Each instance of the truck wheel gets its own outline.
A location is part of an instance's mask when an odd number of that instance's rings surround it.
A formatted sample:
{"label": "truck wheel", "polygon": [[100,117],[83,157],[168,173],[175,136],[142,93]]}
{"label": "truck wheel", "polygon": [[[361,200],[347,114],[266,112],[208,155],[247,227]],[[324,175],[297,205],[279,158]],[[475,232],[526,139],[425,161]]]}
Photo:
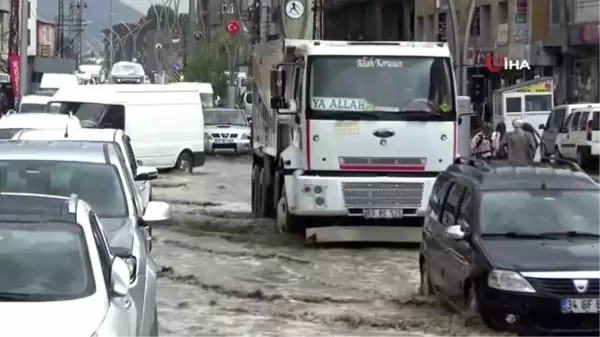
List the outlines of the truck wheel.
{"label": "truck wheel", "polygon": [[260,171],[257,190],[258,190],[257,200],[258,204],[257,207],[257,212],[260,217],[265,218],[272,217],[274,212],[272,208],[272,194],[270,188],[271,187],[270,180],[267,169],[263,167]]}
{"label": "truck wheel", "polygon": [[255,165],[252,170],[251,179],[251,209],[253,214],[258,214],[258,200],[259,195],[258,190],[258,184],[260,176],[260,167],[259,167]]}
{"label": "truck wheel", "polygon": [[282,233],[299,234],[305,235],[305,226],[304,222],[301,218],[296,216],[289,213],[288,205],[285,190],[285,186],[284,184],[281,190],[281,195],[278,203],[277,210],[276,222],[278,230]]}

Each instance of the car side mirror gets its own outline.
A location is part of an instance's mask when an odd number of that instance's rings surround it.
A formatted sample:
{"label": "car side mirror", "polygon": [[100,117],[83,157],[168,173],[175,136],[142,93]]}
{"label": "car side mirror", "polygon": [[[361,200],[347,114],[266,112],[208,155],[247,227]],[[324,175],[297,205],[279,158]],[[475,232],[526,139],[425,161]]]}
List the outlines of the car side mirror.
{"label": "car side mirror", "polygon": [[151,225],[164,222],[171,220],[171,209],[169,204],[165,202],[154,201],[150,201],[147,206],[144,214],[142,218],[147,225]]}
{"label": "car side mirror", "polygon": [[456,241],[463,240],[465,237],[465,232],[461,229],[461,225],[455,225],[447,227],[444,233],[444,238],[452,241]]}
{"label": "car side mirror", "polygon": [[538,126],[539,130],[544,130],[545,129],[545,125],[543,124],[541,124]]}
{"label": "car side mirror", "polygon": [[277,69],[272,69],[270,73],[270,85],[271,93],[272,97],[283,97],[285,93],[285,86],[286,74],[285,70],[279,68]]}
{"label": "car side mirror", "polygon": [[122,258],[116,257],[113,261],[111,267],[110,290],[113,296],[118,297],[125,297],[128,293],[130,281],[130,273],[127,264]]}
{"label": "car side mirror", "polygon": [[138,166],[137,169],[136,174],[135,181],[147,181],[156,179],[159,175],[158,171],[157,169],[153,167],[143,166]]}

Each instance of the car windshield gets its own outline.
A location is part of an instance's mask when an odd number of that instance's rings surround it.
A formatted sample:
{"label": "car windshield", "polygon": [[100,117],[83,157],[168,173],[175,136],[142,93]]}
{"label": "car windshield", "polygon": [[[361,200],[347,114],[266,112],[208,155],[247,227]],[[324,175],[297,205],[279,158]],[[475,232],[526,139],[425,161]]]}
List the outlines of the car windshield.
{"label": "car windshield", "polygon": [[19,107],[19,113],[36,113],[45,111],[46,104],[44,104],[38,103],[40,104],[32,103],[22,103]]}
{"label": "car windshield", "polygon": [[244,114],[242,110],[205,110],[204,115],[204,121],[205,125],[225,125],[248,126],[247,121]]}
{"label": "car windshield", "polygon": [[367,119],[421,121],[455,121],[456,115],[454,104],[454,83],[450,58],[426,57],[397,57],[371,56],[359,57],[337,56],[318,56],[310,59],[308,107],[308,119]]}
{"label": "car windshield", "polygon": [[110,164],[58,161],[11,160],[0,161],[0,192],[29,193],[63,196],[67,197],[74,193],[90,204],[99,217],[114,218],[127,217],[128,211],[123,186],[116,167]]}
{"label": "car windshield", "polygon": [[214,98],[212,93],[200,93],[201,103],[204,108],[213,108],[214,106]]}
{"label": "car windshield", "polygon": [[595,111],[593,112],[592,129],[595,130],[600,130],[600,111]]}
{"label": "car windshield", "polygon": [[544,233],[557,233],[578,232],[598,235],[600,230],[600,216],[598,210],[600,199],[598,191],[572,191],[550,190],[540,190],[538,191],[495,191],[483,192],[481,200],[481,234],[486,235],[516,233],[538,235]]}
{"label": "car windshield", "polygon": [[0,301],[56,301],[73,299],[85,297],[95,293],[95,283],[87,246],[82,228],[78,224],[58,222],[32,223],[20,222],[16,223],[8,222],[0,222],[0,269],[2,273],[0,280]]}
{"label": "car windshield", "polygon": [[124,76],[144,76],[145,74],[143,67],[139,64],[135,63],[123,62],[119,62],[114,64],[111,70],[111,75]]}
{"label": "car windshield", "polygon": [[12,128],[10,129],[0,129],[0,139],[4,140],[11,139],[12,139],[14,135],[18,133],[20,131],[25,129],[19,128]]}

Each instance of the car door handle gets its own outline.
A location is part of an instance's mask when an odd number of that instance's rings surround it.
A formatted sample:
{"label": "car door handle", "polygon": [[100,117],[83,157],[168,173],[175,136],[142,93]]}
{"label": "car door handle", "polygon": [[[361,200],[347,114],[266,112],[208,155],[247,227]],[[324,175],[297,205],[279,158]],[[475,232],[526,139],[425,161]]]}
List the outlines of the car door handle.
{"label": "car door handle", "polygon": [[131,307],[132,303],[132,301],[128,298],[127,297],[124,301],[124,305],[125,309],[129,309]]}
{"label": "car door handle", "polygon": [[140,188],[141,191],[144,191],[146,188],[146,184],[143,184]]}

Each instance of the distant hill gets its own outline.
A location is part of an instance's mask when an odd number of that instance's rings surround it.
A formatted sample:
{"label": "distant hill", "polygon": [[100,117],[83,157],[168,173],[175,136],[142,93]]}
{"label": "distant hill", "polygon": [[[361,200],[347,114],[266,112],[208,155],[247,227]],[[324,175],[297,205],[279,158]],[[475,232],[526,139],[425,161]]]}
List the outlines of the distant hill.
{"label": "distant hill", "polygon": [[[97,43],[92,43],[93,37],[98,38],[102,36],[101,30],[107,28],[109,24],[109,16],[110,0],[86,0],[88,7],[84,12],[84,21],[92,21],[85,27],[84,34],[84,40],[90,42],[94,47]],[[145,13],[139,12],[130,6],[118,0],[112,0],[113,4],[113,11],[115,14],[113,18],[113,25],[121,21],[128,22],[137,22]],[[55,21],[58,13],[58,0],[42,0],[38,2],[38,15],[42,18],[53,21]],[[65,11],[68,12],[68,5],[69,1],[65,0]]]}

